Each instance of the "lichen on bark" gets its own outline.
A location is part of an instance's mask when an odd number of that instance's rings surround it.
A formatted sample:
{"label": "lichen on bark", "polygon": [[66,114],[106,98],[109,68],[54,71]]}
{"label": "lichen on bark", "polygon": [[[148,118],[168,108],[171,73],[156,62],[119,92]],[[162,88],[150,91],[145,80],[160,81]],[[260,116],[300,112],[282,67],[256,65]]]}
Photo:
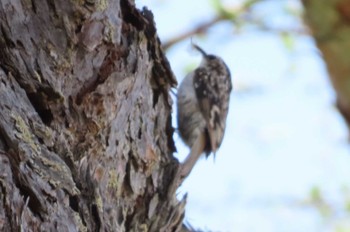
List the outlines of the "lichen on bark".
{"label": "lichen on bark", "polygon": [[177,231],[181,229],[186,199],[167,198],[167,189],[178,163],[172,154],[175,149],[172,137],[174,130],[171,125],[172,101],[168,91],[176,85],[176,80],[161,47],[151,12],[145,8],[139,11],[131,0],[85,1],[5,0],[0,5],[0,167],[3,171],[0,180],[1,194],[0,227],[15,230],[23,229],[30,231]]}

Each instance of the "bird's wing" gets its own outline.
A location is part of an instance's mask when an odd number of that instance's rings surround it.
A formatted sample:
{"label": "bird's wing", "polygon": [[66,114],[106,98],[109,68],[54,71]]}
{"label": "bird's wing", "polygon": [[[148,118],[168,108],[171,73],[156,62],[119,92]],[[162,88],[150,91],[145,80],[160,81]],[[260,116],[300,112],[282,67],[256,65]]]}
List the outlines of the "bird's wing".
{"label": "bird's wing", "polygon": [[229,97],[232,87],[230,76],[225,75],[216,73],[210,72],[205,69],[200,67],[195,70],[195,74],[194,76],[193,83],[198,102],[199,107],[207,123],[207,127],[210,140],[211,149],[214,153],[220,147],[224,134],[226,119],[228,111]]}

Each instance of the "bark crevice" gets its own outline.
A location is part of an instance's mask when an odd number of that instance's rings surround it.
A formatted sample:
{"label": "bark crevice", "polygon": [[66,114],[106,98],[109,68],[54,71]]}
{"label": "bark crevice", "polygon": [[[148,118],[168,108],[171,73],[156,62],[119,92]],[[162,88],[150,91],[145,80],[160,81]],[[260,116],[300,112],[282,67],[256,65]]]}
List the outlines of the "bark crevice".
{"label": "bark crevice", "polygon": [[141,11],[135,8],[134,3],[126,0],[90,2],[63,0],[58,3],[44,0],[25,2],[18,0],[5,0],[0,6],[0,141],[0,149],[7,154],[9,161],[0,163],[0,170],[13,170],[8,176],[0,175],[0,181],[7,194],[0,197],[4,207],[0,207],[0,227],[3,220],[13,230],[24,228],[33,231],[160,231],[178,231],[182,224],[185,200],[178,202],[176,197],[167,200],[167,189],[178,163],[172,154],[175,149],[172,137],[174,132],[171,122],[172,101],[168,92],[177,83],[161,47],[151,12],[145,8]]}

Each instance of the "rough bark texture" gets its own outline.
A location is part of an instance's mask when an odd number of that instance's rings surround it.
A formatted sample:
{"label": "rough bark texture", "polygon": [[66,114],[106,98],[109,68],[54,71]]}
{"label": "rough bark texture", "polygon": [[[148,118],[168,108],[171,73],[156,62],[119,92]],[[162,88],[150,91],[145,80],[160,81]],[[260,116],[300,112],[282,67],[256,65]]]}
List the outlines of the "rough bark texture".
{"label": "rough bark texture", "polygon": [[322,53],[328,69],[332,82],[337,94],[337,106],[350,126],[350,0],[302,0],[305,8],[305,18],[313,33],[318,46]]}
{"label": "rough bark texture", "polygon": [[37,0],[1,0],[0,9],[0,231],[175,231],[181,228],[184,212],[185,198],[179,203],[175,197],[167,199],[167,189],[178,163],[173,157],[174,146],[172,137],[173,131],[171,124],[171,100],[168,91],[176,82],[167,60],[161,50],[151,12],[146,9],[137,10],[131,0],[88,0],[84,1],[62,0],[57,1]]}

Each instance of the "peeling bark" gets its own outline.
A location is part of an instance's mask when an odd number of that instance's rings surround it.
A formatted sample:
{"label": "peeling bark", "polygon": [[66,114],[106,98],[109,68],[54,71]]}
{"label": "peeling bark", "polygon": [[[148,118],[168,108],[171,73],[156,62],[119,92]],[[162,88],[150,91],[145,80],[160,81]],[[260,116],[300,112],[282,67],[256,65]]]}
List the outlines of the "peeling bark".
{"label": "peeling bark", "polygon": [[172,101],[169,95],[170,88],[176,86],[176,80],[162,51],[151,12],[147,9],[139,10],[129,0],[81,1],[64,0],[56,1],[34,0],[2,0],[0,4],[0,193],[0,230],[14,231],[181,231],[186,196],[180,203],[175,197],[167,199],[167,190],[179,162],[172,155],[175,149],[172,137],[174,130],[171,124]]}

